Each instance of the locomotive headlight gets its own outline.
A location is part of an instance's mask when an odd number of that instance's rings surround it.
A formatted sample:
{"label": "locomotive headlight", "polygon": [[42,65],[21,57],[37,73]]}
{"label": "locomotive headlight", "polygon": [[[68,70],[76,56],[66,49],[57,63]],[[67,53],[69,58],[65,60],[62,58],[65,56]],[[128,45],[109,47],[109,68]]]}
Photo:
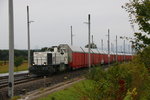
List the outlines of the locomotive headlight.
{"label": "locomotive headlight", "polygon": [[46,62],[44,62],[44,65],[46,65]]}

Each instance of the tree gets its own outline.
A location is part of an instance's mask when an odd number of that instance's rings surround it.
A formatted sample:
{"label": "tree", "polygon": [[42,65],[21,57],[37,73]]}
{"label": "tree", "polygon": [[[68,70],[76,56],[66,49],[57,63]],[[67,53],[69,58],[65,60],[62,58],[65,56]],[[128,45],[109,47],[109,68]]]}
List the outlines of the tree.
{"label": "tree", "polygon": [[141,62],[143,62],[145,66],[149,71],[150,73],[150,46],[148,47],[147,47],[140,53],[140,57],[142,58],[140,58]]}
{"label": "tree", "polygon": [[14,64],[17,69],[18,72],[18,67],[22,64],[24,59],[22,58],[24,57],[19,56],[21,57],[16,57],[14,63]]}
{"label": "tree", "polygon": [[[97,48],[96,44],[92,43],[90,44],[90,48],[96,49]],[[87,48],[88,48],[89,44],[88,44],[84,47]]]}
{"label": "tree", "polygon": [[47,51],[48,49],[48,47],[45,47],[41,48],[41,51]]}
{"label": "tree", "polygon": [[130,0],[130,2],[125,4],[126,5],[122,7],[125,8],[125,9],[129,14],[131,25],[134,26],[134,24],[138,24],[140,32],[135,32],[134,34],[135,38],[132,42],[134,46],[134,48],[138,51],[139,51],[144,48],[150,45],[150,38],[147,36],[150,35],[150,0]]}

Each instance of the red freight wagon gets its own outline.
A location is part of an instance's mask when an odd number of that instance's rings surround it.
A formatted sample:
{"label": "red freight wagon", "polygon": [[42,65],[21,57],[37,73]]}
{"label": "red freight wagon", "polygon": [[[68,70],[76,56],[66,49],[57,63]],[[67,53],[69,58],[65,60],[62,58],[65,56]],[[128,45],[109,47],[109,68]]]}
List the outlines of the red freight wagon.
{"label": "red freight wagon", "polygon": [[[69,52],[69,58],[70,58],[68,62],[69,66],[73,68],[77,68],[86,67],[88,66],[88,48],[77,47],[73,46],[65,45],[65,48],[67,48]],[[108,62],[108,53],[106,51],[102,51],[98,49],[91,49],[90,56],[90,61],[91,65],[103,64],[107,64]],[[110,52],[110,63],[114,63],[112,62],[116,61],[116,54],[112,52]],[[124,54],[122,53],[118,53],[117,58],[119,62],[125,61],[124,60]],[[126,58],[127,61],[129,59],[127,55],[125,56]],[[129,56],[131,56],[130,54]],[[131,58],[130,59],[131,61]]]}
{"label": "red freight wagon", "polygon": [[[71,51],[70,55],[69,53],[70,58],[69,65],[70,66],[73,68],[77,68],[86,67],[88,66],[88,48],[84,48],[78,47],[69,46],[69,48]],[[102,55],[97,49],[91,49],[90,58],[91,58],[90,61],[91,65],[94,65],[101,64],[102,60],[103,60],[102,57],[103,55],[105,57],[105,61],[107,58],[105,56],[108,56],[104,54]]]}

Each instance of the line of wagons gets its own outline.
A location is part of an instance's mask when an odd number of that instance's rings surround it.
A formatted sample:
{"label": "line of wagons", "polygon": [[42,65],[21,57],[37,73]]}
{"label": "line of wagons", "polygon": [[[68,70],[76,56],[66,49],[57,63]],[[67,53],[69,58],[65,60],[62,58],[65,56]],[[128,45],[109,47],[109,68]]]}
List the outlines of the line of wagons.
{"label": "line of wagons", "polygon": [[[30,73],[32,73],[38,75],[49,75],[59,71],[63,71],[65,70],[76,69],[86,67],[88,67],[88,48],[78,47],[72,46],[65,44],[61,44],[58,46],[54,46],[43,52],[34,52],[33,55],[33,62],[29,69]],[[104,64],[108,64],[109,61],[108,61],[110,58],[110,63],[112,63],[116,61],[116,60],[119,62],[125,61],[129,61],[132,59],[132,55],[130,54],[118,53],[116,56],[116,53],[110,52],[110,55],[108,55],[108,53],[103,51],[99,49],[91,49],[90,58],[91,65],[97,65]]]}

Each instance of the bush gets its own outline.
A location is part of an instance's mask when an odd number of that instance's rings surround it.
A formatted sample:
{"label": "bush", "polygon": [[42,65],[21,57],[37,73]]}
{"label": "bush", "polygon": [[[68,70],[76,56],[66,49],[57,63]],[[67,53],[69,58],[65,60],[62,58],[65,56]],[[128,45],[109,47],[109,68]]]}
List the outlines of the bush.
{"label": "bush", "polygon": [[90,73],[88,73],[86,77],[87,77],[87,79],[93,80],[97,82],[97,80],[98,82],[100,78],[104,78],[106,76],[105,73],[104,69],[103,69],[100,67],[92,67],[90,71]]}
{"label": "bush", "polygon": [[[15,68],[16,66],[18,68],[23,62],[24,61],[23,57],[16,57],[14,61]],[[17,69],[17,70],[18,70],[19,69]]]}
{"label": "bush", "polygon": [[142,61],[147,69],[148,67],[149,72],[150,70],[150,46],[146,48],[140,53],[140,55],[141,59],[140,57],[141,63]]}
{"label": "bush", "polygon": [[92,87],[91,93],[90,91],[85,92],[87,93],[80,92],[84,94],[88,99],[86,100],[124,100],[122,99],[127,100],[150,100],[150,78],[149,74],[145,66],[144,66],[145,64],[141,62],[141,58],[138,54],[137,56],[135,56],[133,61],[128,63],[124,63],[119,65],[116,65],[112,66],[106,70],[103,69],[99,67],[95,67],[92,69],[91,70],[89,74],[88,72],[87,79],[93,81],[90,87]]}
{"label": "bush", "polygon": [[[91,94],[90,91],[88,95],[92,95],[90,96],[88,96],[90,100],[102,100],[109,99],[107,100],[111,99],[115,100],[119,100],[123,99],[126,95],[126,93],[128,89],[131,85],[131,75],[128,71],[128,70],[117,65],[116,66],[112,66],[112,67],[105,71],[105,70],[99,67],[96,67],[92,69],[90,73],[89,72],[87,78],[94,81],[93,84],[92,83],[94,89],[93,90]],[[87,94],[86,92],[85,94]]]}
{"label": "bush", "polygon": [[108,69],[107,73],[108,75],[108,79],[111,84],[110,91],[111,89],[111,98],[116,99],[114,100],[119,100],[123,99],[126,94],[126,93],[128,89],[131,85],[132,79],[131,73],[129,72],[128,71],[126,68],[120,67],[120,65],[116,65],[118,66],[112,66],[112,67]]}

